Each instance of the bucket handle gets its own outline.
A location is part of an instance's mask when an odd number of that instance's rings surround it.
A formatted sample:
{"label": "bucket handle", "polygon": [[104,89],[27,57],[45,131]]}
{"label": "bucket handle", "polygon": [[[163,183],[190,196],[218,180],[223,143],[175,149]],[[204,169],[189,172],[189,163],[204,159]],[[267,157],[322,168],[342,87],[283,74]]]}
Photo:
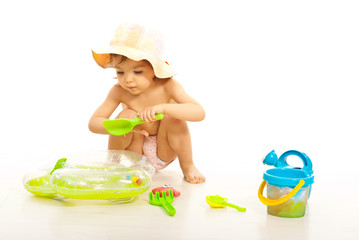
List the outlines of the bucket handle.
{"label": "bucket handle", "polygon": [[268,206],[275,206],[283,203],[287,201],[295,195],[302,187],[305,183],[305,181],[304,180],[300,180],[296,187],[289,193],[285,196],[279,199],[273,200],[275,199],[269,199],[263,196],[263,190],[267,183],[264,179],[260,186],[258,192],[258,197],[260,201],[264,204]]}

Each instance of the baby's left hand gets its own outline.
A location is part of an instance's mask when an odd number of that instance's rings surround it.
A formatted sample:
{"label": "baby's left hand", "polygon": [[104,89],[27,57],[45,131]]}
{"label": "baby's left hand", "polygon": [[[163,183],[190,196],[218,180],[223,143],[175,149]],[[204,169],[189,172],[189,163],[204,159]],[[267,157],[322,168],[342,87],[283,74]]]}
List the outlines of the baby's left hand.
{"label": "baby's left hand", "polygon": [[164,113],[163,105],[154,105],[156,106],[149,107],[145,109],[137,114],[141,119],[142,121],[147,122],[152,122],[157,120],[157,116],[156,118],[155,114],[160,113]]}

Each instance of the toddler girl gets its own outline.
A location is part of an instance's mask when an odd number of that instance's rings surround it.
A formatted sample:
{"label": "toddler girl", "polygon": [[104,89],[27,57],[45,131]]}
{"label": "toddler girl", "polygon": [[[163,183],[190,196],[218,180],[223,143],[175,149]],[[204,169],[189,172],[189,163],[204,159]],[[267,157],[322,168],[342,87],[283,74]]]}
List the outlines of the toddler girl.
{"label": "toddler girl", "polygon": [[[103,121],[109,119],[118,106],[122,103],[123,109],[116,118],[129,118],[140,117],[145,123],[137,126],[128,134],[121,136],[109,135],[108,150],[128,150],[142,154],[152,161],[157,170],[164,168],[178,157],[185,180],[191,183],[201,183],[205,181],[205,177],[200,173],[193,163],[190,133],[186,121],[200,121],[204,119],[205,115],[204,109],[197,101],[187,94],[180,84],[172,78],[174,74],[173,70],[163,59],[163,41],[161,35],[155,30],[136,24],[122,24],[116,31],[109,48],[92,49],[93,56],[98,65],[104,68],[112,68],[116,70],[118,82],[111,88],[105,100],[94,113],[89,122],[90,131],[101,134],[109,134],[103,126]],[[161,121],[156,121],[155,113],[164,113],[165,117]]]}

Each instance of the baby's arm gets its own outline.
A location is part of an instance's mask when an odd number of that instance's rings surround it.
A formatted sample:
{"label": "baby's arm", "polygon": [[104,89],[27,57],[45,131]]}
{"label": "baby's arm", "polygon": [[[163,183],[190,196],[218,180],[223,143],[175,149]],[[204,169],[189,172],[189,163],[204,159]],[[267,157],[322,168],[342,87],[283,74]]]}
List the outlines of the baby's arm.
{"label": "baby's arm", "polygon": [[121,102],[121,99],[117,96],[120,96],[119,91],[119,87],[115,85],[115,86],[112,87],[105,100],[97,109],[92,116],[89,122],[89,130],[94,133],[103,134],[109,134],[106,130],[103,125],[103,121],[108,119],[111,115],[116,109]]}
{"label": "baby's arm", "polygon": [[177,102],[174,104],[170,104],[172,103],[162,105],[163,111],[165,114],[173,117],[179,119],[187,121],[202,121],[205,117],[205,112],[203,108],[197,101],[187,94],[183,88],[178,82],[171,78],[166,84],[165,88],[166,90],[173,100]]}

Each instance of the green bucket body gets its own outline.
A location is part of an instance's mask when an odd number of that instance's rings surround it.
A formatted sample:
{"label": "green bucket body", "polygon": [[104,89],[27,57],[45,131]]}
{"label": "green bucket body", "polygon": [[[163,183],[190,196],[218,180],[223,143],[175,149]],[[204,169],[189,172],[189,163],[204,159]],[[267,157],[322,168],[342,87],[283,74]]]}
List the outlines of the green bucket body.
{"label": "green bucket body", "polygon": [[[281,204],[274,206],[267,206],[267,212],[272,215],[280,217],[291,218],[296,218],[303,217],[305,214],[310,185],[302,188],[291,198],[287,201]],[[279,199],[283,197],[294,189],[290,187],[281,187],[269,184],[267,184],[267,195],[269,199]]]}

